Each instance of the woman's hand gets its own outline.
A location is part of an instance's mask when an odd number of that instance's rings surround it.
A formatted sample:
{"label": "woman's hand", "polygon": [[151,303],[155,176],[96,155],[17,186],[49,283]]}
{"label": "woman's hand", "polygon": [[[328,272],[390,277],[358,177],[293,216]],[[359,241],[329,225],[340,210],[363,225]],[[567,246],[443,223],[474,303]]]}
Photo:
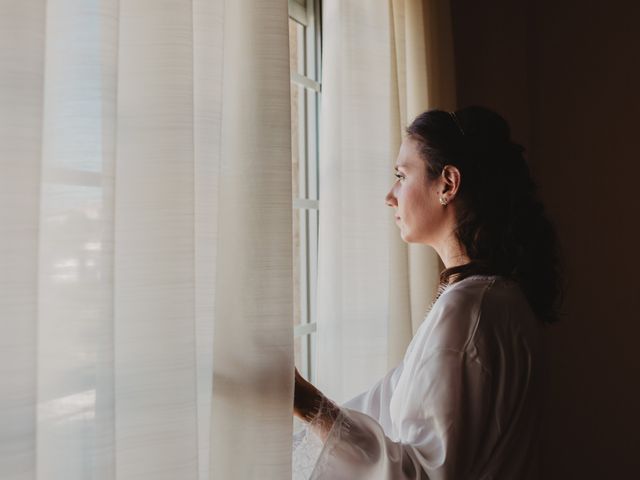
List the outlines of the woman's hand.
{"label": "woman's hand", "polygon": [[310,423],[311,427],[319,436],[324,442],[338,416],[341,410],[335,404],[328,399],[314,386],[302,377],[296,368],[295,371],[294,408],[294,415],[306,422]]}
{"label": "woman's hand", "polygon": [[304,379],[296,368],[295,373],[294,404],[294,415],[303,420],[309,422],[317,415],[320,406],[324,397],[319,390],[314,387],[311,383]]}

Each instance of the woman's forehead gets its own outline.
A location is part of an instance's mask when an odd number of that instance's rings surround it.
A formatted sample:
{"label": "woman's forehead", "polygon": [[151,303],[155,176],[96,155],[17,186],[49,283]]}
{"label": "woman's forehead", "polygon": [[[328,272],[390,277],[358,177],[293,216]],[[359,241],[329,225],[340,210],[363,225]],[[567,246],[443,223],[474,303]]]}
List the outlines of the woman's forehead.
{"label": "woman's forehead", "polygon": [[418,150],[418,142],[410,138],[405,138],[402,142],[394,169],[403,168],[417,168],[423,163]]}

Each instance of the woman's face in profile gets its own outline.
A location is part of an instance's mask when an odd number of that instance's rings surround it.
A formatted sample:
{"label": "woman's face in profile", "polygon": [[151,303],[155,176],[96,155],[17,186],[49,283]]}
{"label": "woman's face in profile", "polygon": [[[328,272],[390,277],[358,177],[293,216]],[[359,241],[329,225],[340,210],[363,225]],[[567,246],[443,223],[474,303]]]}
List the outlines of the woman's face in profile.
{"label": "woman's face in profile", "polygon": [[401,144],[395,167],[397,179],[385,199],[387,204],[395,208],[396,224],[400,229],[402,239],[408,243],[422,243],[433,245],[444,225],[443,209],[438,200],[438,192],[440,185],[439,178],[435,180],[429,179],[426,174],[426,166],[418,151],[419,143],[410,137],[406,137]]}

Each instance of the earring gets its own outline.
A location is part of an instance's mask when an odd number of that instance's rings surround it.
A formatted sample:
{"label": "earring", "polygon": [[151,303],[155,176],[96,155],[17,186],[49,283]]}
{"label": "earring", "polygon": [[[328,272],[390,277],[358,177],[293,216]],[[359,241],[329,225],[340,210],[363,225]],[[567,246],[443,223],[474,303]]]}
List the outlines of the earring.
{"label": "earring", "polygon": [[445,197],[441,196],[440,195],[439,200],[440,204],[444,206],[446,206],[448,204],[448,200]]}

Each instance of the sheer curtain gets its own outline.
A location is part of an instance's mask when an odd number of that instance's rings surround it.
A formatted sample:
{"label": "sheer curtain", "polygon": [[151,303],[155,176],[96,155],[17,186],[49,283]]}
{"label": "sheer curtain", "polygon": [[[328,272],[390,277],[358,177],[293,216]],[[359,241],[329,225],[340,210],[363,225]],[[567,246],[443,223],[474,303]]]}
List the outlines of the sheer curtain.
{"label": "sheer curtain", "polygon": [[422,320],[437,288],[440,263],[431,247],[405,244],[400,237],[391,211],[383,199],[394,181],[393,168],[405,127],[416,115],[429,108],[453,109],[455,105],[453,54],[449,2],[433,0],[398,0],[362,2],[355,0],[324,0],[323,5],[323,80],[320,177],[320,219],[318,301],[318,383],[326,394],[337,401],[345,401],[369,387],[402,359],[405,349]]}
{"label": "sheer curtain", "polygon": [[0,0],[0,349],[0,479],[126,479],[289,478],[290,471],[292,375],[291,172],[287,2],[283,0],[166,0]]}

